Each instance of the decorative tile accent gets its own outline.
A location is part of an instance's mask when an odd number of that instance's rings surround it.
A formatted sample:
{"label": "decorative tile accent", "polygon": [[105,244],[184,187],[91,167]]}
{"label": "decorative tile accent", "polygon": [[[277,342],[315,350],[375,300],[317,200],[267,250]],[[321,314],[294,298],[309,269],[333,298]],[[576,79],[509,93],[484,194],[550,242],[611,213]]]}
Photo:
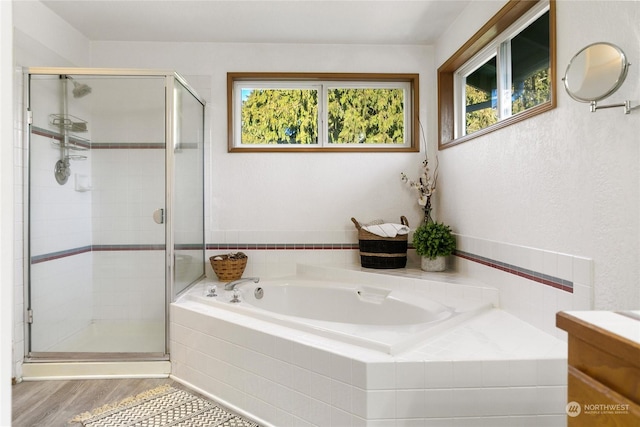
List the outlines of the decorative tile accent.
{"label": "decorative tile accent", "polygon": [[[572,281],[553,276],[475,254],[457,249],[454,253],[455,256],[531,280],[566,292],[573,293],[574,285]],[[359,243],[268,243],[264,244],[254,243],[239,243],[235,244],[225,243],[206,243],[205,250],[224,251],[257,250],[273,251],[278,250],[359,250]],[[165,245],[93,245],[56,252],[32,257],[32,264],[75,255],[90,251],[130,251],[165,250]],[[199,244],[184,244],[176,247],[179,250],[198,250]]]}
{"label": "decorative tile accent", "polygon": [[147,143],[133,143],[129,142],[125,143],[113,142],[108,142],[94,143],[92,142],[90,146],[91,150],[100,149],[165,149],[166,145],[164,142],[156,143],[151,142]]}
{"label": "decorative tile accent", "polygon": [[[35,264],[39,263],[63,258],[93,251],[141,251],[164,250],[166,246],[164,245],[150,245],[91,245],[39,255],[31,257],[31,264]],[[183,248],[177,247],[178,250]]]}
{"label": "decorative tile accent", "polygon": [[141,251],[160,250],[164,250],[167,246],[163,244],[129,244],[127,245],[91,245],[92,251]]}
{"label": "decorative tile accent", "polygon": [[242,250],[355,250],[359,249],[358,243],[275,243],[262,244],[252,243],[229,244],[223,243],[209,243],[205,246],[207,250],[225,250],[229,251]]}
{"label": "decorative tile accent", "polygon": [[573,293],[573,282],[563,279],[527,269],[510,264],[456,249],[454,255],[474,262],[512,274],[549,286],[571,293]]}
{"label": "decorative tile accent", "polygon": [[43,262],[59,259],[92,251],[91,246],[84,246],[82,247],[59,251],[31,257],[31,264],[37,264]]}

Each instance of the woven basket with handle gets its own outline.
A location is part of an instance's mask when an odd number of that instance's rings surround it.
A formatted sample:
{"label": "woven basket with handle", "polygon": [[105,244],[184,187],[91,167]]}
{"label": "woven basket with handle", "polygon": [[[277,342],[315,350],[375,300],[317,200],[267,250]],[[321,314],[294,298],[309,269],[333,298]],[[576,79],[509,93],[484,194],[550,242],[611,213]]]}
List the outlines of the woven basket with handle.
{"label": "woven basket with handle", "polygon": [[[408,235],[406,234],[393,237],[382,237],[367,231],[361,225],[355,218],[351,218],[358,231],[359,248],[362,267],[378,269],[385,269],[402,268],[406,267],[407,257]],[[401,224],[408,226],[409,224],[405,216],[401,216]]]}
{"label": "woven basket with handle", "polygon": [[233,281],[241,278],[246,266],[248,258],[246,255],[237,258],[233,257],[232,258],[227,254],[222,255],[218,255],[210,257],[210,262],[215,273],[220,281]]}

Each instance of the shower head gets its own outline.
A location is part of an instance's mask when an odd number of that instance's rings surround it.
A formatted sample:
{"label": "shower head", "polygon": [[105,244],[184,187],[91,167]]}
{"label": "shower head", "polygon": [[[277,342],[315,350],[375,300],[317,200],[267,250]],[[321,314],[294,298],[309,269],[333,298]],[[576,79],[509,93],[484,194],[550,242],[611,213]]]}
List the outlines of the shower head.
{"label": "shower head", "polygon": [[91,93],[92,89],[91,87],[86,84],[73,81],[73,83],[74,87],[72,91],[74,98],[80,98],[85,96]]}
{"label": "shower head", "polygon": [[75,79],[68,75],[65,75],[66,79],[71,80],[74,86],[72,93],[75,99],[76,98],[80,98],[85,96],[91,93],[92,89],[89,85],[82,83],[77,82]]}

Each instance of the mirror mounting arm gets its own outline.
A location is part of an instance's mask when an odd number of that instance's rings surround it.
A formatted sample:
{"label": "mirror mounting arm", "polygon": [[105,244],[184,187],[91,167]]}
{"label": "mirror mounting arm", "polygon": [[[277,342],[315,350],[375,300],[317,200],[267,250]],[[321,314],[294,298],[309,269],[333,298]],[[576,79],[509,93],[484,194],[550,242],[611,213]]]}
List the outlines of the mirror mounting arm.
{"label": "mirror mounting arm", "polygon": [[590,103],[590,111],[595,112],[600,109],[623,107],[626,115],[640,106],[631,107],[631,101],[627,100],[622,103],[602,105],[598,105],[597,101],[605,99],[620,89],[626,78],[630,65],[624,52],[616,45],[605,42],[599,42],[587,46],[578,52],[571,60],[568,66],[563,79],[565,88],[570,97],[577,101]]}
{"label": "mirror mounting arm", "polygon": [[624,107],[624,114],[630,114],[632,110],[636,109],[640,107],[640,105],[637,105],[631,108],[631,101],[628,100],[623,103],[603,105],[598,105],[596,101],[591,101],[590,106],[590,111],[595,112],[599,109],[615,108],[620,107]]}

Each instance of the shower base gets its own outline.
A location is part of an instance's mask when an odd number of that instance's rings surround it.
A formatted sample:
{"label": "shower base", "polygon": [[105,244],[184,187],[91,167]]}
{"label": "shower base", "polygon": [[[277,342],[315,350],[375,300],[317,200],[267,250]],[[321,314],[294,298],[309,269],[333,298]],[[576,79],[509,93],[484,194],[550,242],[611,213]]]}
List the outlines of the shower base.
{"label": "shower base", "polygon": [[121,378],[168,378],[171,372],[171,365],[169,361],[139,361],[117,362],[37,362],[23,363],[22,381],[58,380],[79,379],[98,379]]}
{"label": "shower base", "polygon": [[58,353],[62,352],[105,353],[164,353],[165,347],[165,336],[164,321],[116,321],[102,320],[93,322],[82,330],[49,349],[47,351]]}
{"label": "shower base", "polygon": [[167,378],[171,371],[170,363],[164,355],[165,332],[163,321],[95,321],[74,335],[23,364],[22,380],[69,379],[130,378]]}

